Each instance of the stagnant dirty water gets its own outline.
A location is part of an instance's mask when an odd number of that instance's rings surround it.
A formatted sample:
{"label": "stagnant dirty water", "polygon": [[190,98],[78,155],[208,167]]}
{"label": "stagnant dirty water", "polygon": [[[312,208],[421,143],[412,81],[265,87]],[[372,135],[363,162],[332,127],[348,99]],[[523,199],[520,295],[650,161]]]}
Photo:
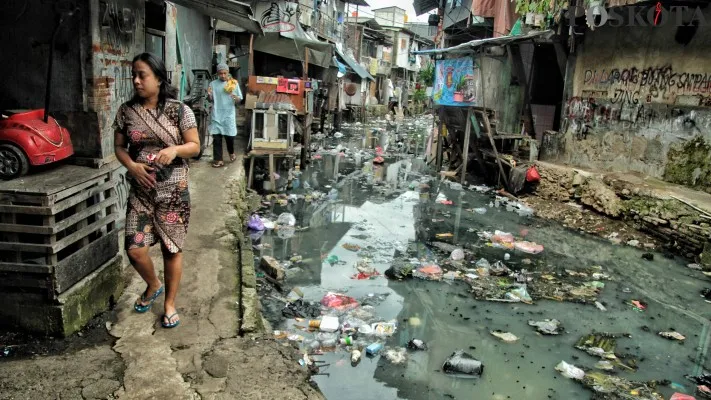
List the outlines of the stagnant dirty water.
{"label": "stagnant dirty water", "polygon": [[[255,256],[270,255],[283,262],[298,254],[304,259],[288,268],[284,293],[262,289],[263,310],[275,329],[307,334],[294,329],[295,320],[282,317],[283,298],[292,286],[300,288],[305,300],[318,303],[327,291],[340,292],[357,299],[370,298],[380,321],[398,320],[397,332],[384,342],[390,347],[405,347],[412,337],[426,341],[427,351],[408,351],[406,363],[396,366],[382,356],[364,357],[355,367],[351,365],[349,352],[343,349],[313,357],[330,365],[319,368],[322,374],[312,377],[328,399],[588,399],[594,393],[578,382],[565,378],[553,368],[562,360],[591,371],[599,359],[573,347],[581,337],[594,331],[631,334],[617,340],[616,353],[637,359],[637,372],[617,368],[611,373],[638,382],[669,380],[656,389],[667,399],[673,392],[694,393],[695,385],[683,376],[700,373],[709,368],[708,355],[710,306],[698,293],[710,284],[700,272],[688,269],[682,259],[669,259],[656,252],[652,261],[641,258],[644,250],[627,246],[618,246],[590,236],[584,236],[555,224],[492,205],[495,195],[454,188],[431,179],[429,192],[423,196],[412,181],[426,180],[431,171],[419,157],[423,151],[427,121],[411,122],[397,130],[412,140],[408,152],[390,128],[371,136],[371,128],[354,127],[341,139],[326,139],[320,143],[328,149],[339,145],[347,150],[345,157],[324,151],[301,175],[297,187],[286,192],[292,194],[309,194],[313,189],[332,194],[331,201],[311,202],[299,199],[284,205],[274,201],[259,212],[272,218],[286,211],[296,216],[296,226],[306,228],[285,239],[269,230],[256,243]],[[550,266],[574,271],[599,265],[610,277],[597,300],[607,308],[603,312],[594,305],[538,299],[534,304],[492,302],[474,299],[469,284],[461,281],[391,280],[383,276],[364,280],[351,279],[357,262],[367,256],[380,273],[384,273],[396,259],[425,258],[445,266],[449,255],[426,244],[433,241],[452,243],[467,250],[467,264],[486,257],[491,264],[510,255],[506,265],[515,270],[525,267],[534,272],[533,279],[543,279],[535,273],[537,267]],[[476,233],[497,230],[509,232],[544,246],[545,250],[536,256],[489,246]],[[463,349],[484,363],[482,377],[468,380],[442,373],[443,362],[457,349]],[[527,324],[528,320],[559,319],[566,330],[559,336],[542,336]],[[380,144],[388,150],[385,164],[379,168],[352,151]],[[515,343],[505,343],[489,334],[493,330],[509,331],[519,338]],[[683,343],[660,338],[657,332],[674,330],[686,336]],[[631,306],[630,300],[641,300],[648,306],[642,312]],[[439,193],[443,193],[452,205],[434,203]],[[342,246],[347,243],[360,246],[361,252],[350,251]],[[336,255],[340,261],[332,265],[326,258]],[[436,238],[437,233],[452,233],[450,238]],[[471,211],[485,206],[484,215]],[[625,398],[636,398],[632,389]]]}

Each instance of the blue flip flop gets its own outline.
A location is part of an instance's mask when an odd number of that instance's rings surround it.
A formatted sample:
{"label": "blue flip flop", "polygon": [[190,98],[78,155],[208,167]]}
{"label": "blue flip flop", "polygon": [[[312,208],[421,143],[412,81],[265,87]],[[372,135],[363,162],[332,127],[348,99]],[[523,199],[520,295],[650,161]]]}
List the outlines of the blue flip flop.
{"label": "blue flip flop", "polygon": [[[180,319],[173,323],[170,323],[171,318],[179,314],[178,313],[177,311],[169,316],[165,314],[164,314],[162,319],[161,320],[161,325],[165,328],[172,328],[177,327],[180,323]],[[168,322],[167,324],[165,323],[163,319],[167,320]]]}
{"label": "blue flip flop", "polygon": [[162,294],[164,290],[163,285],[149,298],[145,298],[147,290],[141,296],[141,302],[149,302],[148,304],[144,305],[137,303],[134,304],[134,309],[139,313],[144,313],[150,310],[155,300]]}

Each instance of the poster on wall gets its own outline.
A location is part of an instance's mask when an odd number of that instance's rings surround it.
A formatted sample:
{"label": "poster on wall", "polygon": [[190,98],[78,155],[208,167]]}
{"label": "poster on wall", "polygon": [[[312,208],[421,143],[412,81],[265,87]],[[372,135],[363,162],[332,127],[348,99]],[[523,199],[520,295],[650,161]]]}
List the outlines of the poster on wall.
{"label": "poster on wall", "polygon": [[435,76],[435,83],[433,93],[433,99],[436,105],[451,106],[473,106],[478,104],[480,92],[479,69],[474,67],[473,61],[471,57],[440,60],[436,61]]}

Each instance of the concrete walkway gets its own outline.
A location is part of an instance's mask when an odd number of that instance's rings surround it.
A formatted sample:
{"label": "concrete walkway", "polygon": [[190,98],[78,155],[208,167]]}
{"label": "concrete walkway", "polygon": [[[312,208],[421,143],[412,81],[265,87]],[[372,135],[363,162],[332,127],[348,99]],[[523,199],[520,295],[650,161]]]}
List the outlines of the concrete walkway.
{"label": "concrete walkway", "polygon": [[[228,219],[236,216],[233,191],[242,186],[234,184],[244,180],[243,158],[239,157],[234,163],[226,162],[226,167],[219,169],[211,168],[209,159],[192,164],[190,175],[192,210],[189,232],[184,251],[184,270],[177,305],[182,324],[173,330],[160,327],[160,318],[163,312],[163,297],[157,300],[150,312],[140,314],[133,312],[133,303],[146,286],[129,266],[130,283],[116,306],[114,322],[95,329],[107,329],[116,341],[91,345],[76,345],[81,349],[70,353],[23,360],[0,360],[0,399],[91,399],[95,398],[142,399],[321,399],[321,394],[308,385],[306,373],[294,359],[295,350],[279,345],[262,332],[247,338],[238,336],[237,272],[238,258],[234,250],[235,237],[229,233],[225,225]],[[162,263],[158,247],[151,250],[162,280]]]}

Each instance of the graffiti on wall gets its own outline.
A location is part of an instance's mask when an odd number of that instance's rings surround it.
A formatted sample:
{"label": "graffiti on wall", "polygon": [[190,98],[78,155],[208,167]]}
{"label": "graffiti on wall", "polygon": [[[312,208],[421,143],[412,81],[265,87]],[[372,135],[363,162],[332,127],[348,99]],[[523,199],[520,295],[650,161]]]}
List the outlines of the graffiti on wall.
{"label": "graffiti on wall", "polygon": [[131,0],[101,0],[96,22],[100,29],[99,34],[99,43],[94,43],[93,49],[95,82],[92,101],[98,116],[101,132],[101,142],[102,158],[113,152],[113,133],[111,127],[119,106],[133,95],[132,70],[131,60],[140,44],[141,38],[138,34],[141,29],[142,14],[139,6],[140,2]]}
{"label": "graffiti on wall", "polygon": [[606,97],[616,104],[635,104],[646,103],[681,104],[688,106],[696,106],[707,107],[711,105],[711,73],[695,73],[684,71],[676,71],[669,65],[664,66],[639,68],[633,67],[621,69],[585,69],[583,77],[583,85],[582,90],[607,91]]}
{"label": "graffiti on wall", "polygon": [[295,23],[298,23],[299,16],[298,5],[297,3],[286,2],[282,3],[272,2],[267,9],[262,12],[261,17],[261,25],[264,32],[290,32],[295,30]]}

